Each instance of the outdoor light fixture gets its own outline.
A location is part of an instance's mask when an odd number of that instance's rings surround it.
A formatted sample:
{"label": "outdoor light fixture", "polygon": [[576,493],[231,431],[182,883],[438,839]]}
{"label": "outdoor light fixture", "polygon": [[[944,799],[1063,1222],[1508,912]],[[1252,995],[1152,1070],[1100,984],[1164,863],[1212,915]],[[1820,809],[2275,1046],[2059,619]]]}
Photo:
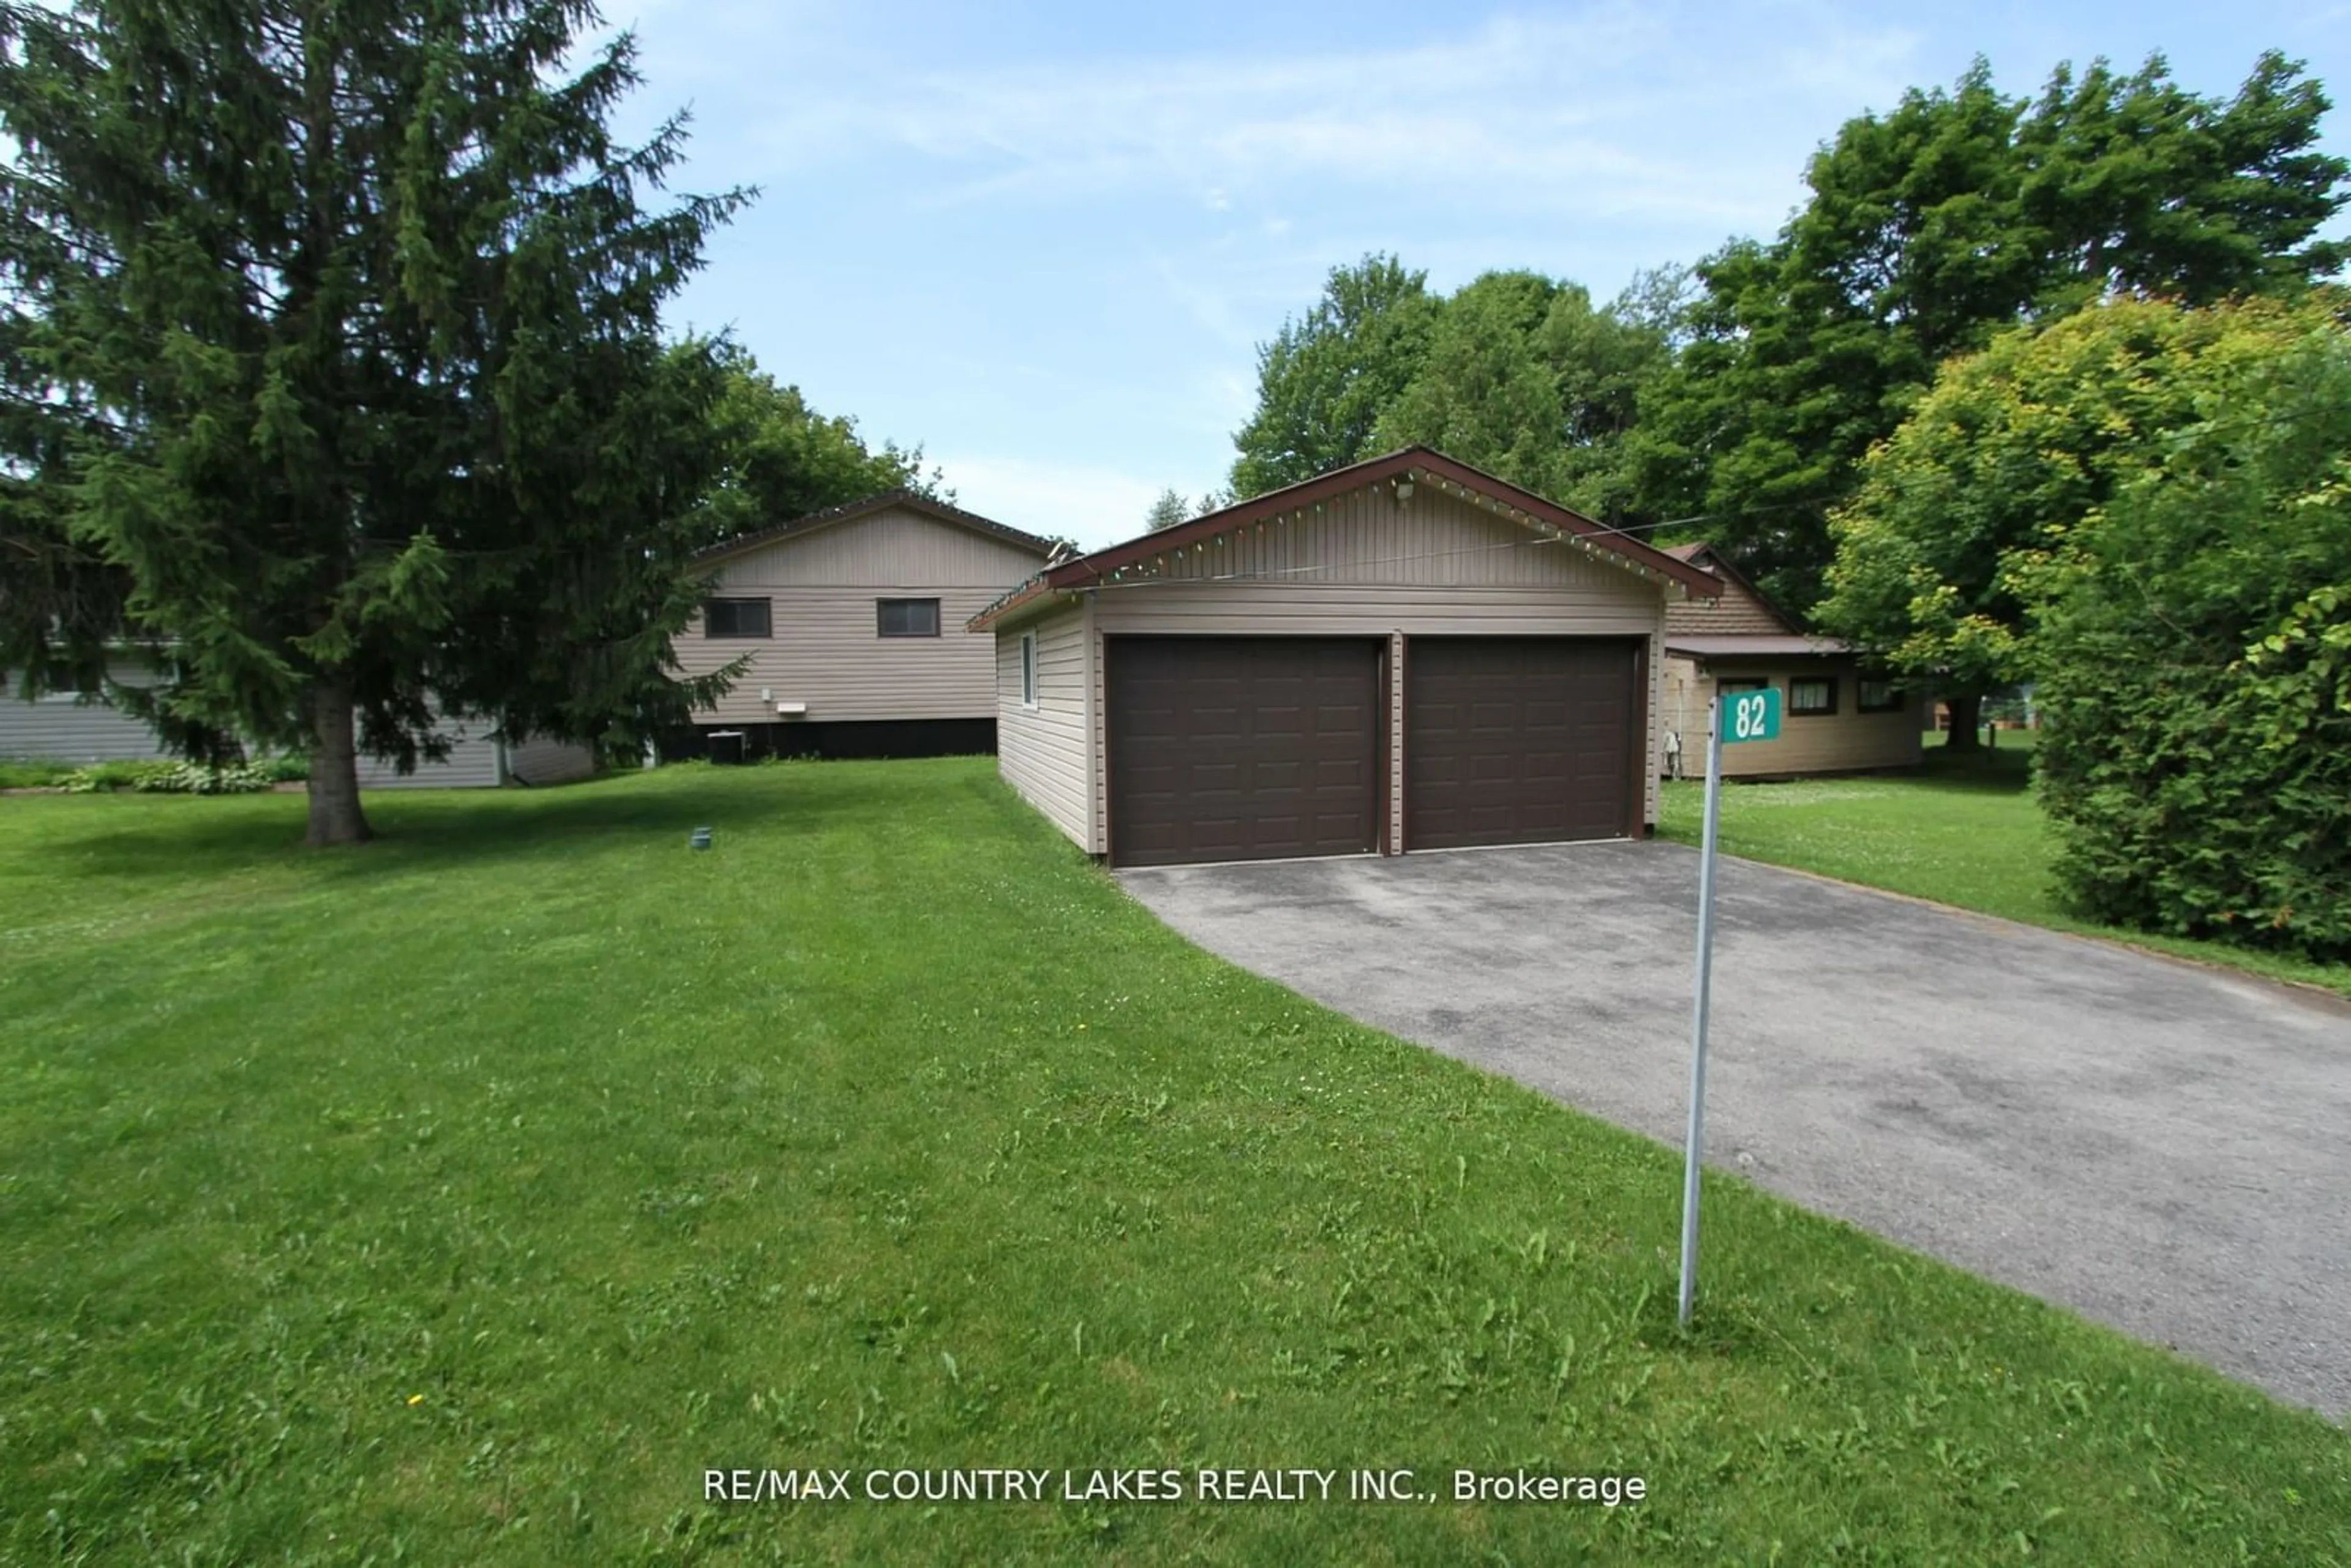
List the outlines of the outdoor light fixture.
{"label": "outdoor light fixture", "polygon": [[1400,503],[1409,501],[1415,490],[1415,482],[1411,477],[1407,476],[1397,480],[1395,488],[1395,498]]}

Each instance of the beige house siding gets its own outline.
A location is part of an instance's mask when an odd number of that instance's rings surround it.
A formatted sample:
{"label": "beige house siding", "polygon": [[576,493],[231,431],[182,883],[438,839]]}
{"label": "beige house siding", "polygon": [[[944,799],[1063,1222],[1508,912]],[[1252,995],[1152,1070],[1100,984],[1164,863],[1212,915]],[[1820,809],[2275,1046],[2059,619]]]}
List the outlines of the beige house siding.
{"label": "beige house siding", "polygon": [[1902,708],[1875,715],[1858,712],[1858,669],[1851,660],[1780,661],[1729,657],[1716,660],[1705,667],[1683,657],[1667,660],[1664,724],[1682,736],[1680,768],[1685,777],[1704,777],[1708,706],[1718,680],[1764,679],[1785,696],[1790,679],[1824,676],[1837,681],[1837,713],[1833,716],[1796,716],[1783,711],[1781,737],[1773,740],[1747,742],[1724,748],[1724,776],[1729,779],[1915,766],[1921,758],[1919,709],[1924,700],[1917,692],[1905,693]]}
{"label": "beige house siding", "polygon": [[1799,630],[1783,622],[1771,609],[1738,582],[1723,577],[1720,599],[1711,603],[1702,601],[1669,601],[1665,622],[1667,632],[1687,635],[1783,634]]}
{"label": "beige house siding", "polygon": [[[1661,608],[1669,590],[1563,544],[1537,544],[1523,527],[1448,497],[1424,493],[1400,507],[1384,492],[1344,498],[1289,524],[1252,525],[1235,537],[1160,557],[1080,593],[1077,601],[998,633],[998,742],[1002,776],[1090,853],[1108,852],[1104,640],[1121,634],[1357,636],[1383,643],[1390,652],[1387,817],[1390,844],[1402,842],[1404,764],[1400,705],[1411,637],[1460,635],[1579,635],[1641,638],[1646,647],[1649,747],[1643,820],[1655,823],[1663,674]],[[1025,630],[1040,635],[1040,704],[1025,713],[1019,703],[1019,638]]]}
{"label": "beige house siding", "polygon": [[[1055,616],[995,637],[999,775],[1078,845],[1093,853],[1094,786],[1087,744],[1093,705],[1085,609],[1074,604]],[[1030,634],[1037,640],[1038,704],[1031,708],[1022,703],[1021,643]]]}
{"label": "beige house siding", "polygon": [[[993,717],[998,714],[995,639],[964,630],[968,620],[1040,567],[1043,558],[1024,548],[894,507],[723,558],[712,596],[768,598],[772,635],[765,639],[705,638],[696,619],[675,643],[681,669],[687,675],[707,674],[747,654],[750,661],[727,696],[696,716],[704,723],[771,723],[778,703],[804,703],[809,722]],[[935,638],[884,638],[878,635],[876,601],[885,598],[937,598],[941,635]]]}
{"label": "beige house siding", "polygon": [[1121,572],[1122,580],[1253,581],[1302,586],[1337,583],[1429,588],[1527,587],[1578,583],[1604,591],[1659,591],[1659,586],[1622,567],[1602,563],[1570,540],[1547,538],[1472,504],[1423,486],[1407,502],[1396,503],[1384,487],[1360,490],[1304,509],[1303,514],[1240,527],[1195,547],[1176,549]]}

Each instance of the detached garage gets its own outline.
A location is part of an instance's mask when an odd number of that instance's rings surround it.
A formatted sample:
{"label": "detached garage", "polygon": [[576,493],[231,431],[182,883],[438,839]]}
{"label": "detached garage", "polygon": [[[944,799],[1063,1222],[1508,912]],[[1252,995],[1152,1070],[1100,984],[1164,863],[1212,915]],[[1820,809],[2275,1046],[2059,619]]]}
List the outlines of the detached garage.
{"label": "detached garage", "polygon": [[997,637],[999,768],[1011,785],[1081,847],[1122,866],[1303,857],[1642,836],[1655,821],[1661,644],[1666,603],[1719,591],[1711,574],[1423,447],[1353,465],[1159,533],[1048,567],[971,621]]}

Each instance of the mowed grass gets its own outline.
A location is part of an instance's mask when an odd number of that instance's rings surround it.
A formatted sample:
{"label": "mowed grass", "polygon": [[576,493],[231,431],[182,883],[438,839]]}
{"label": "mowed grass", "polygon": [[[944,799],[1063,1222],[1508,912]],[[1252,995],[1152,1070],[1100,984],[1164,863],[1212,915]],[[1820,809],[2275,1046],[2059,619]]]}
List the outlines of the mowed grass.
{"label": "mowed grass", "polygon": [[[1720,1177],[1708,1178],[1703,1308],[1689,1338],[1673,1327],[1677,1154],[1323,1010],[1188,946],[1144,914],[973,760],[664,771],[554,791],[374,797],[382,841],[360,852],[303,852],[300,798],[27,798],[0,812],[0,1559],[110,1562],[1000,1562],[2337,1563],[2351,1559],[2351,1451],[2343,1430],[2206,1371]],[[726,1504],[704,1500],[705,1469],[907,1467],[1182,1468],[1413,1468],[1427,1501]],[[1638,1505],[1456,1503],[1453,1469],[1641,1475]]]}
{"label": "mowed grass", "polygon": [[[2066,932],[2124,941],[2161,953],[2351,994],[2351,966],[2316,963],[2214,942],[2179,938],[2099,925],[2071,915],[2058,901],[2049,870],[2057,848],[2054,834],[2030,790],[2031,733],[2003,731],[1995,749],[1955,753],[1931,744],[1917,771],[1776,783],[1725,783],[1721,820],[1722,852]],[[1683,779],[1663,785],[1659,834],[1694,845],[1702,839],[1703,782]]]}

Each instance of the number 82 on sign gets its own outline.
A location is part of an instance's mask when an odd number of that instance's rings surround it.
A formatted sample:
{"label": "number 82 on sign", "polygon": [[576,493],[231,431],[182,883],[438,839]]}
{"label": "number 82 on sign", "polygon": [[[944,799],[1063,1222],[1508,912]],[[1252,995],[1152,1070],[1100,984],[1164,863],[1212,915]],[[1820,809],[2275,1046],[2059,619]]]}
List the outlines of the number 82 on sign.
{"label": "number 82 on sign", "polygon": [[1724,718],[1722,738],[1725,743],[1776,739],[1781,731],[1782,696],[1776,689],[1767,688],[1725,693],[1727,710]]}

